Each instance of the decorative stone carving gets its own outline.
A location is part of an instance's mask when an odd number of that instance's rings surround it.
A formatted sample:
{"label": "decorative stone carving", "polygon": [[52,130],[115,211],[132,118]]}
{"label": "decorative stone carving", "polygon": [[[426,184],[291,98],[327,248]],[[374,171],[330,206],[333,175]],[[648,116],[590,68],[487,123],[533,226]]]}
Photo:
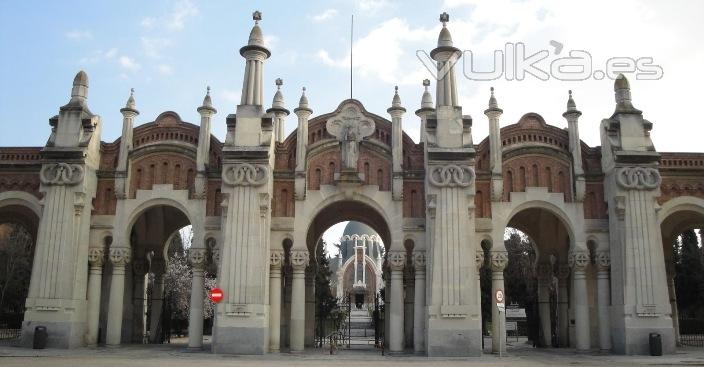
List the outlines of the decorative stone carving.
{"label": "decorative stone carving", "polygon": [[50,164],[45,164],[42,168],[39,175],[41,183],[48,185],[75,185],[81,182],[84,176],[84,169],[81,165],[64,163],[54,163]]}
{"label": "decorative stone carving", "polygon": [[423,251],[417,251],[413,253],[413,264],[416,270],[416,271],[421,270],[425,270],[426,264],[426,259],[425,252]]}
{"label": "decorative stone carving", "polygon": [[393,251],[388,253],[387,260],[388,264],[392,271],[402,271],[406,263],[406,253],[397,251]]}
{"label": "decorative stone carving", "polygon": [[310,257],[307,250],[292,250],[290,256],[290,261],[292,266],[294,270],[298,270],[303,271],[308,266]]}
{"label": "decorative stone carving", "polygon": [[610,267],[611,263],[610,262],[610,253],[606,251],[601,251],[596,253],[596,264],[598,268],[599,271],[608,271]]}
{"label": "decorative stone carving", "polygon": [[426,208],[428,216],[432,219],[436,218],[437,204],[437,196],[433,194],[429,194],[431,195],[427,195],[427,203]]}
{"label": "decorative stone carving", "polygon": [[191,248],[188,252],[188,260],[191,265],[196,269],[201,270],[205,268],[207,257],[207,253],[206,249],[195,248]]}
{"label": "decorative stone carving", "polygon": [[219,266],[220,262],[221,252],[219,248],[216,247],[212,249],[212,260],[215,265],[216,263],[216,266]]}
{"label": "decorative stone carving", "polygon": [[109,253],[109,259],[111,263],[115,266],[126,266],[126,264],[130,262],[131,258],[131,249],[124,247],[113,247],[115,248],[110,248]]}
{"label": "decorative stone carving", "polygon": [[507,252],[491,252],[491,256],[490,260],[491,270],[495,272],[503,271],[507,265],[508,261],[508,256]]}
{"label": "decorative stone carving", "polygon": [[276,269],[280,269],[282,265],[284,257],[284,254],[282,250],[271,250],[270,253],[270,264],[271,268]]}
{"label": "decorative stone carving", "polygon": [[480,249],[475,252],[475,264],[477,268],[477,270],[481,269],[485,262],[485,255],[483,250],[481,249]]}
{"label": "decorative stone carving", "polygon": [[263,164],[257,164],[241,163],[228,167],[223,174],[222,179],[225,184],[232,186],[260,186],[267,182],[269,175],[269,167]]}
{"label": "decorative stone carving", "polygon": [[105,253],[103,248],[89,248],[88,255],[88,261],[91,267],[100,267],[104,264],[105,258]]}
{"label": "decorative stone carving", "polygon": [[648,190],[656,189],[660,186],[662,179],[658,170],[650,167],[625,167],[617,170],[616,175],[616,180],[620,187],[627,189]]}
{"label": "decorative stone carving", "polygon": [[375,124],[373,120],[362,115],[362,113],[355,106],[348,106],[343,109],[341,113],[337,114],[327,121],[326,126],[327,131],[341,142],[342,169],[356,170],[359,153],[359,142],[364,138],[371,135],[375,130]]}
{"label": "decorative stone carving", "polygon": [[467,165],[461,165],[450,164],[442,166],[434,166],[430,168],[429,180],[432,185],[439,187],[467,187],[472,184],[476,176],[473,168]]}
{"label": "decorative stone carving", "polygon": [[585,271],[587,266],[588,266],[590,261],[589,256],[586,252],[582,251],[570,252],[568,259],[568,263],[569,267],[576,271]]}

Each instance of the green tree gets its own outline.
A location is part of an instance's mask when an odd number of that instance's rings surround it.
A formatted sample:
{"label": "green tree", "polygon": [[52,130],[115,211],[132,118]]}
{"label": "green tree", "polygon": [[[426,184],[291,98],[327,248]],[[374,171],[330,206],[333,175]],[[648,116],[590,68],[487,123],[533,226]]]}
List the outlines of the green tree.
{"label": "green tree", "polygon": [[33,238],[23,225],[12,223],[0,224],[0,323],[9,323],[13,328],[20,326],[24,309],[24,304],[27,294],[31,272],[33,245]]}
{"label": "green tree", "polygon": [[678,255],[678,261],[676,265],[676,272],[675,283],[678,302],[678,310],[681,317],[688,318],[694,318],[700,316],[704,313],[704,265],[702,262],[702,253],[699,247],[697,236],[694,230],[690,229],[682,233],[677,249]]}

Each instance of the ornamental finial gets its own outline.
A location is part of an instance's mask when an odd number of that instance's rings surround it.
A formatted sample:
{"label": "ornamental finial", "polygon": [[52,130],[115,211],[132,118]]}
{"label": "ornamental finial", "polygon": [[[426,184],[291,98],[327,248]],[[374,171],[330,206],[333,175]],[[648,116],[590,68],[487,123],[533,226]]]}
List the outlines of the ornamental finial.
{"label": "ornamental finial", "polygon": [[440,21],[443,25],[443,27],[446,27],[446,23],[449,22],[449,14],[446,12],[444,12],[440,15],[439,19]]}
{"label": "ornamental finial", "polygon": [[255,24],[259,24],[258,23],[262,18],[262,14],[261,12],[257,10],[258,11],[254,11],[252,16],[254,21],[255,21]]}

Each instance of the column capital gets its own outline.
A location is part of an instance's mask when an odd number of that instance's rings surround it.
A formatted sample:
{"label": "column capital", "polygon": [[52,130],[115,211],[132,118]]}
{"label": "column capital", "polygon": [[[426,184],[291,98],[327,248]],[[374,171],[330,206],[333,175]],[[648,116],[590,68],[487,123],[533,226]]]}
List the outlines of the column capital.
{"label": "column capital", "polygon": [[111,247],[109,251],[109,259],[111,263],[115,266],[126,266],[126,264],[130,262],[131,258],[131,249],[127,247]]}
{"label": "column capital", "polygon": [[572,251],[569,253],[568,262],[569,266],[575,271],[579,271],[581,272],[585,271],[590,261],[588,253],[585,251]]}
{"label": "column capital", "polygon": [[284,257],[284,253],[283,250],[270,250],[270,265],[271,269],[275,270],[279,270],[281,269]]}
{"label": "column capital", "polygon": [[195,270],[204,270],[206,265],[207,255],[207,250],[203,248],[191,248],[188,252],[188,260],[194,269]]}
{"label": "column capital", "polygon": [[599,251],[596,255],[596,263],[598,271],[609,271],[611,263],[610,258],[610,252],[606,251]]}
{"label": "column capital", "polygon": [[483,249],[479,249],[475,251],[475,263],[477,270],[478,272],[484,264],[485,262],[485,255]]}
{"label": "column capital", "polygon": [[416,271],[425,271],[426,265],[426,258],[425,251],[414,251],[413,254],[413,259],[412,259],[414,267],[415,267]]}
{"label": "column capital", "polygon": [[90,248],[89,249],[88,256],[88,260],[91,267],[102,267],[105,261],[105,252],[103,248],[92,247]]}
{"label": "column capital", "polygon": [[290,261],[294,271],[305,271],[305,269],[308,265],[310,260],[309,252],[306,250],[291,250],[290,257]]}
{"label": "column capital", "polygon": [[491,270],[495,272],[502,272],[508,264],[508,253],[505,251],[492,251],[490,256],[490,262]]}
{"label": "column capital", "polygon": [[405,252],[397,251],[390,251],[387,256],[387,260],[388,264],[392,271],[402,271],[405,265],[406,261],[406,256]]}

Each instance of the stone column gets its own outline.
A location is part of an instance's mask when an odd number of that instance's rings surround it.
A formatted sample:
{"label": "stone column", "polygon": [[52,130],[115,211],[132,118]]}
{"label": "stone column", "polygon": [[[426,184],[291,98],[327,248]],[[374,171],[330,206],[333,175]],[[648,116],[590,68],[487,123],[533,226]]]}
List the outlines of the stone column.
{"label": "stone column", "polygon": [[190,302],[189,323],[189,334],[188,349],[202,349],[203,343],[204,300],[204,271],[206,264],[206,260],[207,256],[206,249],[202,248],[191,248],[188,252],[188,259],[192,266],[192,286]]}
{"label": "stone column", "polygon": [[584,251],[571,252],[569,258],[569,264],[572,269],[573,283],[575,318],[575,325],[576,349],[579,351],[586,351],[590,349],[590,332],[589,309],[587,290],[586,269],[589,263],[589,255]]}
{"label": "stone column", "polygon": [[284,255],[282,250],[270,250],[270,294],[269,298],[270,302],[269,323],[269,338],[270,342],[269,351],[273,353],[278,353],[280,349],[281,313],[281,268]]}
{"label": "stone column", "polygon": [[133,279],[134,290],[133,295],[133,306],[132,310],[133,318],[133,330],[132,343],[143,343],[145,331],[145,316],[144,312],[145,296],[145,276],[147,269],[146,259],[134,259],[132,266],[134,276]]}
{"label": "stone column", "polygon": [[309,254],[307,250],[292,250],[290,259],[293,270],[292,275],[292,294],[290,324],[290,351],[293,353],[304,351],[305,329],[305,270],[309,262]]}
{"label": "stone column", "polygon": [[109,259],[113,266],[110,291],[107,326],[106,346],[116,346],[121,343],[121,339],[123,312],[123,302],[124,294],[125,272],[126,266],[129,262],[131,257],[131,249],[124,247],[114,247],[109,249]]}
{"label": "stone column", "polygon": [[[675,282],[675,275],[676,273],[674,264],[672,259],[666,259],[666,269],[667,275],[668,293],[670,302],[671,310],[671,314],[675,336],[676,345],[679,346],[681,345],[680,341],[679,320]],[[704,229],[700,232],[704,237]],[[702,238],[702,242],[704,243],[704,238]]]}
{"label": "stone column", "polygon": [[103,267],[105,256],[103,248],[90,248],[88,256],[89,266],[88,290],[87,299],[88,297],[87,312],[88,317],[87,322],[86,344],[90,346],[96,345],[98,340],[101,290]]}
{"label": "stone column", "polygon": [[404,310],[403,287],[403,271],[406,260],[406,254],[399,251],[395,251],[388,254],[388,261],[391,271],[391,280],[390,299],[391,305],[389,321],[390,325],[389,348],[389,352],[403,352],[404,348]]}
{"label": "stone column", "polygon": [[164,283],[165,263],[163,259],[152,259],[151,270],[154,275],[152,290],[151,304],[150,337],[150,343],[157,343],[160,341],[159,336],[162,328],[161,321],[161,317],[163,305],[164,287]]}
{"label": "stone column", "polygon": [[492,301],[492,352],[494,353],[505,352],[506,348],[505,342],[506,336],[505,313],[499,314],[495,295],[497,290],[504,290],[504,276],[503,272],[508,262],[507,252],[492,251],[491,256],[492,284],[492,291],[491,295]]}
{"label": "stone column", "polygon": [[314,347],[315,331],[315,276],[316,270],[314,264],[310,264],[306,269],[305,288],[305,332],[304,343],[306,347]]}
{"label": "stone column", "polygon": [[425,282],[426,274],[426,260],[424,251],[415,251],[413,259],[413,263],[415,271],[414,311],[414,321],[413,326],[414,334],[413,338],[414,344],[414,353],[421,353],[425,351],[425,326],[426,290]]}
{"label": "stone column", "polygon": [[545,348],[551,346],[551,341],[552,337],[551,328],[550,301],[550,285],[552,281],[552,269],[550,263],[543,263],[538,265],[537,271],[538,273],[538,295],[539,309],[540,323],[542,335],[542,343]]}
{"label": "stone column", "polygon": [[558,271],[558,346],[564,348],[569,346],[569,301],[568,284],[570,272],[570,268],[565,264],[560,264]]}
{"label": "stone column", "polygon": [[607,251],[597,252],[596,264],[597,266],[597,282],[598,314],[599,336],[599,348],[603,351],[610,351],[612,346],[611,339],[610,316],[610,266],[610,253]]}

